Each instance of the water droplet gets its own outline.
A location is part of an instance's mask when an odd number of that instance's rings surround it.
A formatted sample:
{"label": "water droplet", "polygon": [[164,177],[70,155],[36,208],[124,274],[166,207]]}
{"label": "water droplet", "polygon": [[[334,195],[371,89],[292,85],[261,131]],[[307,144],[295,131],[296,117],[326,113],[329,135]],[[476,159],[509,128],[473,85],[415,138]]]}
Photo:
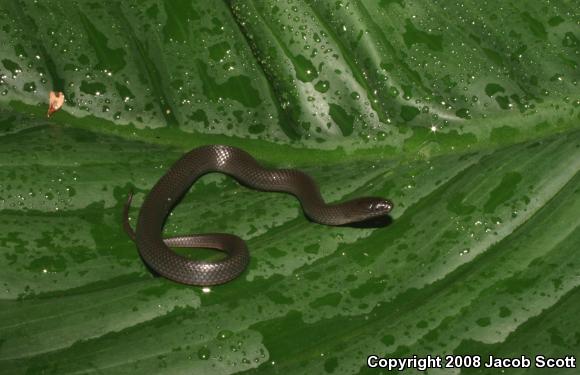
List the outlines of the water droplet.
{"label": "water droplet", "polygon": [[220,340],[224,340],[232,336],[233,334],[233,332],[228,330],[223,330],[218,333],[217,338]]}
{"label": "water droplet", "polygon": [[199,359],[203,360],[207,360],[210,358],[211,352],[206,346],[203,347],[199,349],[197,354]]}

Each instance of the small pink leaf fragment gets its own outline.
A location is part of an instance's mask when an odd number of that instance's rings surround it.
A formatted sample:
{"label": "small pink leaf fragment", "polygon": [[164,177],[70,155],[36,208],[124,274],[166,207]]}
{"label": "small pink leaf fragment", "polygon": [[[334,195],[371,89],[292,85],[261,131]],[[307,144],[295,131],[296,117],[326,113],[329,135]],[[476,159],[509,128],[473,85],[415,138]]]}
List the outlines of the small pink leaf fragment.
{"label": "small pink leaf fragment", "polygon": [[51,91],[49,95],[49,109],[48,107],[47,117],[49,117],[55,112],[61,108],[64,103],[65,95],[61,92],[59,92]]}

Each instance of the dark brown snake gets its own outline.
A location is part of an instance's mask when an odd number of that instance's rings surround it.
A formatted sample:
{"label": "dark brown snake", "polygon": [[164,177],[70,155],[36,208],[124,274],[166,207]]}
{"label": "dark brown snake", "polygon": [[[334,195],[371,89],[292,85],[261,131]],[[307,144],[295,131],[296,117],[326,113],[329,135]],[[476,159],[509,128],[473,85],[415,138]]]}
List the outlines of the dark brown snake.
{"label": "dark brown snake", "polygon": [[[389,200],[372,197],[359,198],[336,204],[326,204],[323,199],[317,186],[311,177],[300,171],[292,169],[265,169],[250,155],[241,149],[222,145],[210,145],[194,149],[179,159],[155,185],[146,197],[141,207],[135,232],[130,225],[128,215],[132,197],[131,192],[124,208],[124,229],[137,245],[140,254],[144,262],[155,272],[169,279],[183,284],[207,286],[225,283],[239,276],[247,266],[250,258],[245,242],[235,235],[218,233],[175,237],[163,239],[162,232],[165,221],[173,208],[196,180],[203,175],[210,172],[221,172],[234,178],[244,185],[259,190],[292,193],[300,202],[305,213],[312,221],[327,225],[341,225],[362,222],[370,219],[385,216],[394,206]],[[225,259],[213,262],[193,260],[173,252],[169,247],[210,248],[227,252]]]}

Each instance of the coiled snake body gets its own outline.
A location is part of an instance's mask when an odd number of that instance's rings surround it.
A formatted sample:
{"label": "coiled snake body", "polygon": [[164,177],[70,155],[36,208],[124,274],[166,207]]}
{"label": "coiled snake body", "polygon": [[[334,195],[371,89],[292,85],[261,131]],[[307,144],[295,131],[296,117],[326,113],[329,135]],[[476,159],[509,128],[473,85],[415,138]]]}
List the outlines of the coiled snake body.
{"label": "coiled snake body", "polygon": [[[386,215],[394,206],[389,200],[371,197],[359,198],[336,204],[326,204],[322,198],[315,182],[305,173],[292,169],[265,169],[250,155],[241,149],[220,145],[213,145],[195,148],[179,159],[155,185],[146,197],[140,210],[136,232],[130,227],[128,215],[132,194],[130,194],[124,209],[124,229],[137,245],[140,254],[144,262],[157,273],[167,278],[184,284],[206,286],[220,284],[230,281],[242,273],[249,262],[249,255],[245,242],[235,235],[218,233],[175,237],[163,239],[162,232],[165,221],[173,208],[194,182],[201,176],[210,172],[219,172],[232,176],[242,184],[258,190],[284,192],[292,194],[298,198],[306,215],[312,220],[321,224],[332,225],[340,225],[359,222]],[[228,254],[226,258],[215,262],[193,260],[173,252],[169,247],[211,248],[224,251]]]}

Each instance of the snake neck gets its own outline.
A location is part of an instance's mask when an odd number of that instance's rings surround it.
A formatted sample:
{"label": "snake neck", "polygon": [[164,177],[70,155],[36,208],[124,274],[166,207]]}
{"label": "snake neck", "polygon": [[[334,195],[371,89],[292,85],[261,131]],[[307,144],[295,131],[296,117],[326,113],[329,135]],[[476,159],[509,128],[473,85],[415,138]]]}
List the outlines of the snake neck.
{"label": "snake neck", "polygon": [[352,222],[352,219],[349,219],[345,212],[349,212],[347,207],[343,204],[327,204],[321,199],[315,204],[310,203],[306,205],[302,202],[302,207],[305,213],[312,221],[325,225],[335,226],[347,224]]}

